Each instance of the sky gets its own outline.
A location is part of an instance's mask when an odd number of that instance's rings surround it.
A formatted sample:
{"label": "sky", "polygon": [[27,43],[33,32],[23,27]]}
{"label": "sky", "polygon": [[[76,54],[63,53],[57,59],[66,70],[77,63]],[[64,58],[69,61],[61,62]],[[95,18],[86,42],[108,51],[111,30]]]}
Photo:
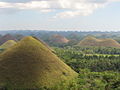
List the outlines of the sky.
{"label": "sky", "polygon": [[120,0],[0,0],[0,30],[46,30],[63,31],[61,30],[69,31],[73,30],[74,31],[120,31]]}

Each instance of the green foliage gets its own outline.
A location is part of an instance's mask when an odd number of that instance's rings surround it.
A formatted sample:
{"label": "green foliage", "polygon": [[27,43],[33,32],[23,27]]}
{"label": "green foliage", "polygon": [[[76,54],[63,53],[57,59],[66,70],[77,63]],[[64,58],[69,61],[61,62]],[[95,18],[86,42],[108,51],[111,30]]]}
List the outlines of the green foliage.
{"label": "green foliage", "polygon": [[120,73],[114,72],[110,72],[112,71],[108,72],[109,71],[104,72],[92,72],[87,69],[80,69],[79,77],[78,78],[79,80],[78,81],[81,86],[81,83],[83,88],[80,90],[86,90],[84,89],[89,90],[118,90],[120,87]]}
{"label": "green foliage", "polygon": [[[57,55],[63,60],[64,60],[64,62],[71,66],[74,70],[78,72],[80,67],[82,69],[87,68],[93,71],[97,71],[99,72],[108,70],[109,71],[118,71],[119,73],[120,69],[120,55],[117,55],[115,51],[114,53],[114,49],[117,51],[120,52],[119,48],[118,51],[117,48],[112,48],[98,47],[93,48],[91,47],[80,47],[76,46],[78,47],[72,47],[58,48],[54,48],[56,52]],[[90,54],[86,53],[86,49],[88,53],[89,51],[89,53]],[[109,54],[103,54],[105,53],[111,53]],[[102,50],[102,54],[101,52]]]}
{"label": "green foliage", "polygon": [[79,76],[73,80],[70,80],[72,81],[68,84],[67,82],[67,84],[63,82],[59,84],[54,86],[55,87],[44,89],[47,90],[119,90],[120,88],[120,73],[110,71],[100,72],[92,72],[88,69],[80,69],[79,72]]}
{"label": "green foliage", "polygon": [[[78,77],[74,82],[74,86],[76,87],[72,87],[75,89],[66,89],[69,90],[119,90],[120,88],[120,57],[119,52],[120,54],[120,50],[119,48],[103,47],[82,47],[76,46],[72,47],[68,46],[70,47],[58,48],[54,48],[54,51],[55,49],[57,55],[66,63],[70,66],[76,71],[80,74],[79,75]],[[69,85],[68,87],[70,87]]]}

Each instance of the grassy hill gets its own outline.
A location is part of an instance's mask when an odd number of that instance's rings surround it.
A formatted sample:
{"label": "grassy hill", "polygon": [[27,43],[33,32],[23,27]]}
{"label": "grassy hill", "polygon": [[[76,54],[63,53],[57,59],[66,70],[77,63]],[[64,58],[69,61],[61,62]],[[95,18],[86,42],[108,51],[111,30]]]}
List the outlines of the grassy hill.
{"label": "grassy hill", "polygon": [[38,38],[34,37],[32,38],[34,38],[44,45],[45,46],[50,50],[53,52],[55,51],[46,43],[42,40]]}
{"label": "grassy hill", "polygon": [[90,36],[87,37],[80,41],[81,42],[77,44],[80,46],[97,46],[110,47],[120,47],[120,44],[116,41],[112,39],[98,39],[94,37]]}
{"label": "grassy hill", "polygon": [[70,41],[68,39],[60,35],[56,34],[51,37],[51,41],[55,43],[68,43]]}
{"label": "grassy hill", "polygon": [[13,36],[9,34],[7,34],[1,37],[0,38],[0,45],[1,45],[6,42],[6,41],[11,40],[17,41],[17,39]]}
{"label": "grassy hill", "polygon": [[6,51],[1,54],[0,59],[0,85],[6,86],[9,88],[20,88],[20,89],[21,90],[21,88],[32,88],[48,87],[52,87],[57,84],[63,81],[68,81],[75,77],[78,74],[72,70],[72,69],[59,59],[56,55],[52,53],[50,49],[49,49],[43,44],[34,38],[32,37],[26,37],[20,41],[15,45],[11,48],[7,49]]}
{"label": "grassy hill", "polygon": [[16,44],[17,43],[13,40],[8,40],[8,41],[1,45],[0,48],[6,49],[11,47],[12,46]]}

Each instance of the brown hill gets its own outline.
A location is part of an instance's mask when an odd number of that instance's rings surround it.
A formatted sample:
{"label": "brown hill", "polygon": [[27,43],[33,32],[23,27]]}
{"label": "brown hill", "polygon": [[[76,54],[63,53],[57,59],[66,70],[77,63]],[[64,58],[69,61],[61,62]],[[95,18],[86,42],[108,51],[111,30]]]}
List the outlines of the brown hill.
{"label": "brown hill", "polygon": [[68,43],[70,41],[68,39],[60,35],[56,34],[57,35],[53,35],[51,39],[52,42],[57,43]]}
{"label": "brown hill", "polygon": [[0,38],[0,45],[1,45],[6,42],[6,41],[11,40],[17,41],[17,39],[11,35],[9,34],[7,34],[3,36]]}
{"label": "brown hill", "polygon": [[94,37],[90,36],[85,38],[81,41],[80,42],[78,45],[81,46],[97,46],[110,47],[120,47],[120,44],[116,41],[112,39],[97,39]]}
{"label": "brown hill", "polygon": [[[63,62],[54,54],[43,44],[34,38],[32,37],[27,37],[25,38],[24,38],[19,42],[11,48],[2,53],[0,59],[0,85],[5,86],[9,88],[19,88],[17,89],[21,90],[24,88],[34,88],[47,87],[51,87],[61,82],[62,81],[68,81],[75,77],[77,74],[68,66]],[[12,90],[14,89],[10,89]]]}

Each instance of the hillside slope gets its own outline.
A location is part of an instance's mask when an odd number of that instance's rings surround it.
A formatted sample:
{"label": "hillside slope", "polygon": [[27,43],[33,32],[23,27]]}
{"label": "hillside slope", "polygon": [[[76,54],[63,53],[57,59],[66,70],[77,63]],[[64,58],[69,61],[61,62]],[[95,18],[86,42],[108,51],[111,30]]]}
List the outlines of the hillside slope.
{"label": "hillside slope", "polygon": [[26,37],[23,39],[11,48],[2,53],[0,59],[0,85],[6,85],[6,83],[9,87],[20,88],[32,88],[47,87],[51,87],[57,84],[62,81],[68,81],[75,77],[77,74],[68,66],[63,62],[44,45],[34,38],[32,37]]}
{"label": "hillside slope", "polygon": [[9,48],[17,43],[13,40],[9,40],[5,42],[5,43],[0,46],[0,48],[4,48],[5,49]]}
{"label": "hillside slope", "polygon": [[1,37],[0,38],[0,45],[1,45],[6,42],[6,41],[11,40],[17,41],[17,39],[11,35],[9,34],[7,34]]}
{"label": "hillside slope", "polygon": [[50,50],[53,52],[55,51],[46,43],[42,40],[36,37],[32,37],[34,38],[39,41],[39,42],[45,46]]}
{"label": "hillside slope", "polygon": [[97,39],[94,37],[89,36],[89,37],[84,38],[81,42],[80,40],[80,43],[77,44],[80,46],[97,46],[110,47],[120,47],[120,44],[116,41],[112,39]]}
{"label": "hillside slope", "polygon": [[60,35],[56,34],[57,35],[53,35],[51,38],[51,42],[58,43],[68,43],[70,41],[68,39]]}

